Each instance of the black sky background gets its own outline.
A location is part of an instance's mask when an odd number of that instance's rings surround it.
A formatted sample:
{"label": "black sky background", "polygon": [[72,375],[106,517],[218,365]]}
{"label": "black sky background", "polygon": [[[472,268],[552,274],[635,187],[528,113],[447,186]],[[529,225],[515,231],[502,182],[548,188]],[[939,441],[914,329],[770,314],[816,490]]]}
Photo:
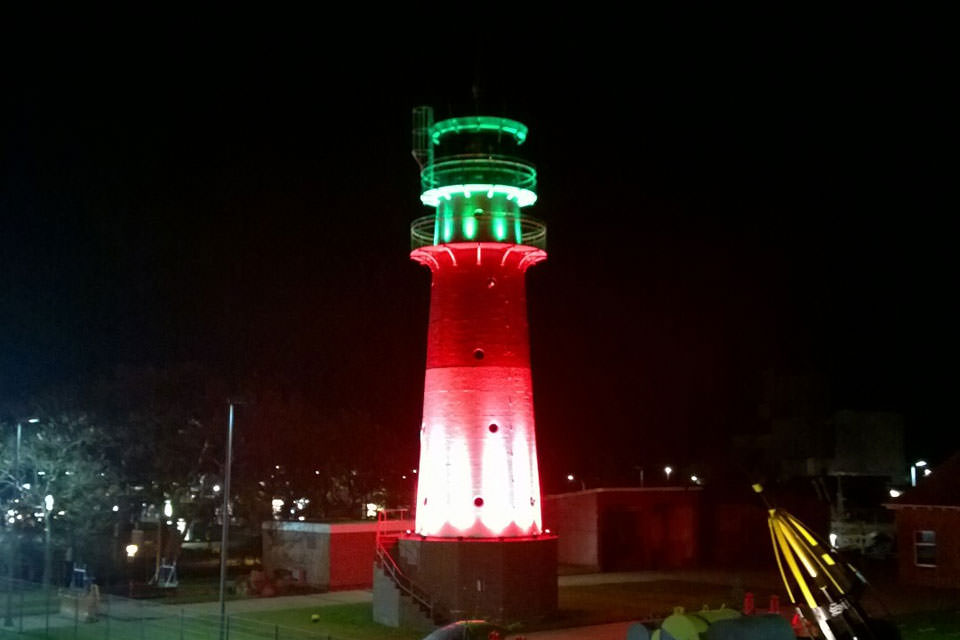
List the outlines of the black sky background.
{"label": "black sky background", "polygon": [[941,458],[960,445],[952,418],[953,239],[945,225],[949,132],[954,130],[948,42],[925,21],[858,16],[818,21],[817,27],[744,21],[737,30],[718,29],[704,16],[664,27],[568,29],[541,39],[491,38],[473,25],[461,45],[409,39],[403,31],[348,34],[331,22],[318,32],[290,17],[258,30],[148,29],[142,22],[125,30],[62,38],[68,27],[32,47],[5,71],[0,186],[0,396],[14,401],[54,385],[102,374],[121,364],[161,366],[190,359],[237,378],[254,372],[309,394],[321,407],[363,407],[379,421],[410,433],[410,459],[416,460],[430,275],[408,259],[408,222],[428,212],[419,204],[416,166],[409,154],[410,108],[432,103],[438,118],[479,111],[518,118],[531,128],[524,152],[539,168],[540,200],[531,213],[549,222],[549,260],[529,274],[529,306],[541,466],[548,478],[703,458],[740,432],[762,429],[765,372],[809,378],[825,388],[831,409],[893,410],[905,413],[909,454]]}

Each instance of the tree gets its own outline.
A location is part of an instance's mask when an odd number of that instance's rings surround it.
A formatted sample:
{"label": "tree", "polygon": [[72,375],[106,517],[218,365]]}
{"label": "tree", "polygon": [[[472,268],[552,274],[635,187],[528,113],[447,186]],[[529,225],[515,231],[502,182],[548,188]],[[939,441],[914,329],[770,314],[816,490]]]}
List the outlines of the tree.
{"label": "tree", "polygon": [[16,540],[35,539],[42,533],[44,540],[43,582],[48,585],[52,579],[52,554],[54,545],[72,549],[75,557],[82,558],[103,546],[99,543],[112,527],[111,504],[117,493],[117,484],[112,468],[104,454],[104,432],[84,414],[39,411],[39,422],[23,425],[19,442],[15,434],[16,424],[4,424],[4,433],[9,434],[0,450],[0,464],[7,531]]}

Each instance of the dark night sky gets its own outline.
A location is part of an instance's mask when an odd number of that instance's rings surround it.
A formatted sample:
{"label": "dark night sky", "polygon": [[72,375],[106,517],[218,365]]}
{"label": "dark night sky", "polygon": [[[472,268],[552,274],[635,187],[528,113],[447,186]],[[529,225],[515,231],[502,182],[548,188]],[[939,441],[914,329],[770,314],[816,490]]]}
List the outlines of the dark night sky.
{"label": "dark night sky", "polygon": [[906,414],[910,452],[935,457],[960,441],[948,424],[948,327],[954,327],[952,241],[945,229],[946,134],[954,121],[947,41],[916,19],[832,16],[815,28],[742,22],[736,30],[715,28],[708,16],[672,29],[655,23],[619,32],[584,27],[535,42],[506,36],[491,40],[474,26],[460,48],[421,36],[363,34],[363,43],[334,43],[329,22],[322,31],[292,19],[227,35],[204,26],[148,33],[142,21],[123,35],[47,33],[4,78],[0,159],[0,393],[12,400],[62,382],[99,374],[121,363],[155,365],[196,359],[229,374],[254,370],[314,395],[319,404],[362,406],[384,423],[408,430],[416,452],[428,301],[428,274],[406,257],[409,221],[427,212],[419,205],[416,166],[409,154],[410,108],[431,103],[440,117],[476,111],[470,87],[480,87],[480,110],[522,119],[532,131],[524,150],[540,169],[540,201],[531,212],[550,224],[549,261],[528,276],[539,442],[547,471],[636,460],[651,464],[708,450],[736,431],[756,429],[765,371],[815,378],[829,392],[830,408],[891,409]]}

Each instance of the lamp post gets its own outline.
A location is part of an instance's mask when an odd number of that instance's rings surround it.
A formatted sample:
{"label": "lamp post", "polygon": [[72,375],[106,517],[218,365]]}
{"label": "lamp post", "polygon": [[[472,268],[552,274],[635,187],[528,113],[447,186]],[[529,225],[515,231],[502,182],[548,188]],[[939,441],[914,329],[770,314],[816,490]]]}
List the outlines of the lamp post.
{"label": "lamp post", "polygon": [[669,483],[671,473],[673,472],[673,468],[669,465],[664,467],[664,471],[666,478],[667,483]]}
{"label": "lamp post", "polygon": [[45,589],[49,588],[52,571],[51,528],[51,520],[54,503],[54,497],[49,494],[44,497],[44,527],[45,533],[43,585]]}
{"label": "lamp post", "polygon": [[[9,627],[13,626],[12,607],[12,592],[14,585],[14,574],[18,553],[18,541],[15,534],[14,528],[17,518],[13,515],[8,517],[9,535],[8,545],[9,561],[7,575],[7,587],[6,610],[4,620],[4,626]],[[14,503],[19,504],[21,496],[21,482],[19,474],[19,464],[22,435],[22,419],[17,421],[16,428],[16,436],[15,455],[13,471],[15,489],[14,494]],[[32,417],[24,420],[32,424],[39,422],[38,418]]]}
{"label": "lamp post", "polygon": [[910,472],[911,486],[916,487],[917,485],[917,469],[926,467],[928,463],[924,460],[918,460],[911,465]]}
{"label": "lamp post", "polygon": [[229,524],[229,508],[231,473],[234,412],[235,402],[229,402],[227,439],[222,508],[222,530],[220,554],[220,570],[219,593],[220,615],[220,640],[225,640],[225,587],[227,567]]}

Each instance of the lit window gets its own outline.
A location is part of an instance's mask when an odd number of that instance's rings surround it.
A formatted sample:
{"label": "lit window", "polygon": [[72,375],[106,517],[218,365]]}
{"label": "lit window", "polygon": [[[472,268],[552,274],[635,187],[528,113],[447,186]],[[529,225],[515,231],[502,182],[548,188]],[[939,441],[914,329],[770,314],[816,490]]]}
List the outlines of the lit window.
{"label": "lit window", "polygon": [[915,562],[917,566],[921,566],[936,567],[936,536],[935,531],[929,530],[916,530],[915,535],[914,547],[915,549]]}

